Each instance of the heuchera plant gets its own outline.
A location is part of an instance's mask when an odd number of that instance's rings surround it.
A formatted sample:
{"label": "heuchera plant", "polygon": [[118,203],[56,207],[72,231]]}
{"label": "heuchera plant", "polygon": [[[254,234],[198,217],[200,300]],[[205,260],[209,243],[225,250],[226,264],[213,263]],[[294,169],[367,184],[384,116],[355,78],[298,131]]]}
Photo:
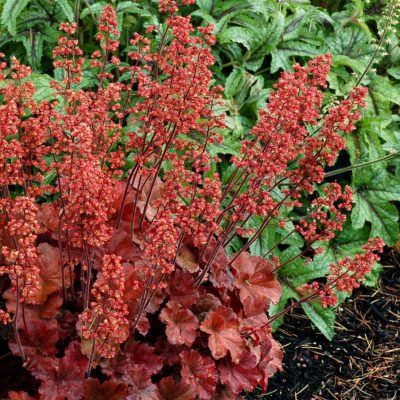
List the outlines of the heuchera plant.
{"label": "heuchera plant", "polygon": [[[6,304],[0,316],[14,331],[8,346],[35,378],[41,381],[38,393],[9,392],[10,399],[233,399],[243,391],[267,387],[268,379],[281,368],[282,350],[271,334],[270,323],[283,313],[268,319],[266,312],[270,304],[278,302],[282,290],[274,272],[286,265],[277,258],[250,256],[249,247],[273,219],[287,227],[282,211],[302,206],[302,200],[312,198],[309,212],[292,224],[287,236],[300,233],[306,242],[302,255],[311,258],[321,250],[313,244],[330,240],[341,227],[351,206],[351,190],[336,183],[327,184],[321,192],[314,188],[324,180],[324,167],[334,164],[339,151],[346,146],[342,134],[353,131],[364,103],[365,89],[357,87],[339,104],[330,106],[325,116],[321,112],[324,89],[331,62],[329,54],[314,58],[306,68],[295,64],[294,71],[282,74],[259,121],[241,145],[239,154],[231,160],[234,170],[225,186],[213,167],[221,161],[207,152],[208,145],[222,142],[223,117],[215,112],[221,102],[220,87],[211,88],[212,26],[194,29],[188,17],[179,16],[176,1],[160,0],[159,8],[166,16],[165,27],[148,26],[146,38],[137,33],[131,41],[128,64],[118,59],[119,35],[113,6],[105,6],[99,25],[99,49],[86,61],[75,37],[76,24],[63,23],[53,65],[65,74],[62,80],[52,82],[54,99],[35,102],[35,87],[29,79],[31,70],[12,58],[10,68],[2,62],[0,119],[1,271],[7,289],[2,295]],[[383,245],[380,240],[369,240],[360,256],[339,261],[325,281],[311,282],[300,290],[304,301],[321,301],[324,306],[335,305],[338,291],[351,292],[376,261]],[[97,90],[79,89],[84,68],[91,68],[98,76]],[[237,235],[247,239],[241,251],[228,257],[224,250]],[[258,230],[248,229],[248,221],[256,215],[263,221]],[[132,168],[126,171],[127,159],[133,161]]]}

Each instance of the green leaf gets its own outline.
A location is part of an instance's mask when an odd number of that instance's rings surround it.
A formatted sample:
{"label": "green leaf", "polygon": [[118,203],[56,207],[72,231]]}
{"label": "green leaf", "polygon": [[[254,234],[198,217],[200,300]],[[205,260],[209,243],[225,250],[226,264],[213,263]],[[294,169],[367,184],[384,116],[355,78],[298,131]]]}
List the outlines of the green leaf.
{"label": "green leaf", "polygon": [[3,11],[1,16],[1,20],[2,24],[6,26],[11,35],[16,35],[17,33],[16,26],[16,22],[18,17],[27,5],[29,2],[29,0],[6,0],[4,4]]}
{"label": "green leaf", "polygon": [[57,176],[57,171],[54,169],[53,169],[50,171],[44,176],[43,183],[47,185],[52,184],[55,180]]}
{"label": "green leaf", "polygon": [[389,101],[397,105],[400,105],[400,91],[399,87],[393,86],[388,78],[376,75],[371,82],[372,89],[375,95],[379,101]]}
{"label": "green leaf", "polygon": [[254,41],[254,33],[245,28],[239,27],[229,27],[220,34],[218,36],[219,42],[223,44],[231,42],[234,42],[242,44],[249,51]]}
{"label": "green leaf", "polygon": [[93,4],[91,4],[85,8],[84,8],[80,14],[80,18],[82,19],[86,17],[91,15],[92,13],[98,18],[101,16],[103,9],[107,3],[103,1],[100,1]]}
{"label": "green leaf", "polygon": [[333,55],[332,60],[333,58],[333,66],[335,67],[342,66],[349,67],[354,71],[360,74],[364,71],[365,67],[364,63],[360,62],[359,60],[348,57],[349,56],[338,54],[340,55]]}
{"label": "green leaf", "polygon": [[330,36],[326,39],[326,44],[329,50],[334,54],[344,55],[353,59],[362,59],[371,56],[374,51],[370,43],[370,39],[364,29],[361,27],[352,23],[345,25],[337,21],[334,26],[335,30],[334,34]]}
{"label": "green leaf", "polygon": [[300,8],[296,8],[295,13],[285,19],[285,24],[283,34],[283,40],[286,41],[295,39],[299,36],[299,32],[306,19],[306,13],[304,9]]}
{"label": "green leaf", "polygon": [[252,49],[251,56],[254,59],[264,57],[269,54],[271,50],[276,48],[276,46],[280,40],[283,33],[284,25],[284,17],[282,13],[278,12],[269,20],[266,31],[262,36],[262,40]]}
{"label": "green leaf", "polygon": [[358,190],[354,196],[355,206],[353,207],[352,216],[353,227],[357,229],[363,227],[367,221],[371,223],[371,236],[376,237],[382,237],[386,244],[390,246],[394,245],[398,238],[398,223],[399,215],[396,206],[387,202],[374,198],[370,193],[363,190]]}
{"label": "green leaf", "polygon": [[360,228],[364,226],[367,221],[371,223],[371,237],[382,237],[386,244],[390,246],[395,244],[397,240],[399,231],[398,222],[399,214],[397,208],[391,201],[400,201],[400,178],[387,172],[384,168],[364,168],[362,172],[357,172],[353,171],[354,206],[351,215],[353,228]]}
{"label": "green leaf", "polygon": [[147,16],[145,17],[151,16],[151,13],[150,13],[137,5],[138,4],[132,1],[124,1],[117,4],[117,13],[123,13],[138,14],[142,17]]}
{"label": "green leaf", "polygon": [[243,68],[237,67],[239,68],[234,68],[233,70],[227,78],[225,84],[225,94],[227,98],[231,98],[236,95],[239,91],[241,91],[245,83],[246,77],[245,72]]}
{"label": "green leaf", "polygon": [[[268,311],[269,316],[272,317],[283,311],[285,308],[289,299],[293,298],[294,299],[298,299],[298,293],[293,289],[289,286],[282,282],[281,281],[282,290],[282,294],[279,301],[276,305],[271,303],[270,307]],[[271,323],[271,327],[274,333],[278,328],[283,323],[285,314],[281,316]]]}
{"label": "green leaf", "polygon": [[363,285],[369,287],[377,287],[380,274],[384,271],[384,268],[378,263],[376,263],[372,268],[371,272],[365,275],[365,277],[363,281]]}
{"label": "green leaf", "polygon": [[73,22],[74,18],[74,13],[72,8],[68,0],[55,0],[58,5],[61,9],[66,18],[67,18],[69,22]]}
{"label": "green leaf", "polygon": [[272,58],[271,65],[271,73],[275,73],[280,69],[287,70],[291,69],[292,62],[291,57],[295,56],[299,56],[311,58],[317,55],[321,52],[319,49],[314,46],[304,42],[300,41],[288,41],[290,42],[285,42],[278,46],[277,50],[272,50],[271,53]]}
{"label": "green leaf", "polygon": [[52,100],[53,98],[54,89],[49,85],[52,79],[49,75],[36,73],[32,73],[27,79],[33,83],[36,89],[34,94],[33,99],[39,102],[43,100]]}
{"label": "green leaf", "polygon": [[319,303],[314,301],[310,302],[302,303],[302,308],[313,323],[328,340],[332,340],[334,333],[335,314],[333,310],[329,308],[325,308]]}
{"label": "green leaf", "polygon": [[[283,290],[282,296],[278,305],[270,307],[270,316],[275,315],[286,307],[286,303],[291,298],[299,300],[300,296],[295,289],[313,280],[327,276],[330,271],[330,264],[335,263],[347,256],[353,256],[360,252],[361,245],[365,243],[369,236],[369,230],[366,228],[355,230],[352,228],[351,224],[348,220],[344,225],[344,229],[329,243],[323,242],[317,243],[312,247],[324,247],[324,252],[315,256],[312,262],[306,264],[302,258],[297,258],[278,271],[278,274]],[[304,310],[315,325],[328,338],[332,338],[334,319],[334,315],[332,309],[325,309],[316,301],[305,304]],[[284,263],[291,259],[299,253],[301,244],[302,243],[298,242],[299,247],[293,245],[283,251],[280,255],[280,262]],[[283,321],[283,317],[281,317],[272,324],[273,329],[277,329]],[[339,300],[342,301],[349,296],[347,293],[338,293]],[[289,225],[286,229],[290,229]]]}
{"label": "green leaf", "polygon": [[44,40],[43,35],[39,32],[35,32],[31,31],[31,33],[28,38],[28,36],[22,36],[22,41],[26,50],[29,64],[35,69],[40,69],[41,60],[43,52],[43,44]]}
{"label": "green leaf", "polygon": [[388,69],[388,73],[394,78],[400,81],[400,67],[395,67]]}

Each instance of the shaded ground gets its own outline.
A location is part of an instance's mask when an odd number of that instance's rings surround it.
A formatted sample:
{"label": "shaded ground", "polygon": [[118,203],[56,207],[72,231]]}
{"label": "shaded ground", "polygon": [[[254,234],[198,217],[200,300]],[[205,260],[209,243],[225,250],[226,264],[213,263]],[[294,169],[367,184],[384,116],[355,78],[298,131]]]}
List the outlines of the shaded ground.
{"label": "shaded ground", "polygon": [[392,251],[383,262],[389,265],[382,274],[378,289],[361,288],[354,292],[354,296],[344,304],[338,315],[336,326],[336,334],[332,342],[328,341],[312,327],[307,319],[297,311],[288,316],[284,325],[274,336],[285,347],[284,370],[270,380],[268,393],[263,395],[252,395],[252,399],[295,400],[393,400],[400,399],[400,255]]}

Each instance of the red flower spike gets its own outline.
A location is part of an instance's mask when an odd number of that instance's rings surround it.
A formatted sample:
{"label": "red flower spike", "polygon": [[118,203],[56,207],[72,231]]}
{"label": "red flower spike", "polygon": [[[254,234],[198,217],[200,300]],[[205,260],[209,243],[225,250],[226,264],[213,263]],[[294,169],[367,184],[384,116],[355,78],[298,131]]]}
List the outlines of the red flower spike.
{"label": "red flower spike", "polygon": [[127,396],[128,392],[128,388],[126,384],[122,383],[116,383],[112,381],[107,381],[100,384],[99,380],[90,378],[85,381],[83,389],[83,400],[125,400]]}
{"label": "red flower spike", "polygon": [[162,310],[159,319],[166,324],[166,332],[169,342],[174,345],[184,344],[188,346],[191,346],[195,340],[197,335],[198,321],[191,311],[183,307],[178,303],[174,301],[170,301]]}
{"label": "red flower spike", "polygon": [[261,377],[261,376],[257,368],[257,361],[255,356],[248,352],[246,352],[243,357],[242,361],[238,364],[234,364],[228,360],[226,360],[218,365],[218,369],[220,373],[220,380],[230,388],[234,394],[238,394],[244,390],[251,391],[255,389]]}
{"label": "red flower spike", "polygon": [[214,361],[209,357],[204,357],[194,350],[181,352],[180,356],[182,361],[182,368],[181,373],[183,382],[188,384],[194,388],[196,393],[201,400],[212,399],[215,393],[218,376]]}
{"label": "red flower spike", "polygon": [[162,378],[158,385],[159,397],[160,400],[193,400],[197,397],[193,387],[187,384],[183,383],[176,383],[172,377]]}
{"label": "red flower spike", "polygon": [[113,358],[118,353],[120,344],[126,341],[129,336],[129,322],[126,317],[129,313],[128,308],[123,299],[125,291],[125,271],[120,259],[121,258],[114,255],[105,255],[103,258],[103,264],[91,291],[94,300],[90,303],[90,308],[85,309],[80,316],[80,320],[82,324],[82,338],[86,340],[91,340],[96,339],[96,350],[102,357],[109,358]]}
{"label": "red flower spike", "polygon": [[200,327],[201,330],[209,334],[208,345],[215,360],[222,358],[229,352],[234,363],[239,363],[242,357],[244,351],[245,343],[239,332],[239,323],[237,317],[229,307],[221,306],[216,309],[210,311],[206,319],[202,323]]}
{"label": "red flower spike", "polygon": [[235,279],[234,286],[240,290],[240,299],[245,309],[246,315],[250,316],[258,314],[266,309],[271,301],[276,304],[279,301],[282,291],[281,285],[273,272],[274,268],[274,264],[267,260],[261,257],[251,256],[248,252],[243,252],[236,260],[233,266],[236,275]]}

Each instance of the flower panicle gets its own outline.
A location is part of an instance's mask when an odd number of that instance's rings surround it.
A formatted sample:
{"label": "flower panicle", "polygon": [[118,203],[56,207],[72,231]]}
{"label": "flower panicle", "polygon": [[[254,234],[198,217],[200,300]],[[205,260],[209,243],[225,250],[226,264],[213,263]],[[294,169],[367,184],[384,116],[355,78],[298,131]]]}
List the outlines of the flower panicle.
{"label": "flower panicle", "polygon": [[125,286],[125,279],[124,268],[121,262],[121,258],[115,255],[104,255],[102,266],[96,281],[93,285],[91,292],[93,299],[88,309],[84,310],[80,317],[82,325],[82,337],[87,340],[93,340],[98,352],[102,357],[109,358],[114,358],[119,349],[119,345],[127,340],[129,333],[129,322],[126,318],[128,314],[127,306],[124,300]]}

